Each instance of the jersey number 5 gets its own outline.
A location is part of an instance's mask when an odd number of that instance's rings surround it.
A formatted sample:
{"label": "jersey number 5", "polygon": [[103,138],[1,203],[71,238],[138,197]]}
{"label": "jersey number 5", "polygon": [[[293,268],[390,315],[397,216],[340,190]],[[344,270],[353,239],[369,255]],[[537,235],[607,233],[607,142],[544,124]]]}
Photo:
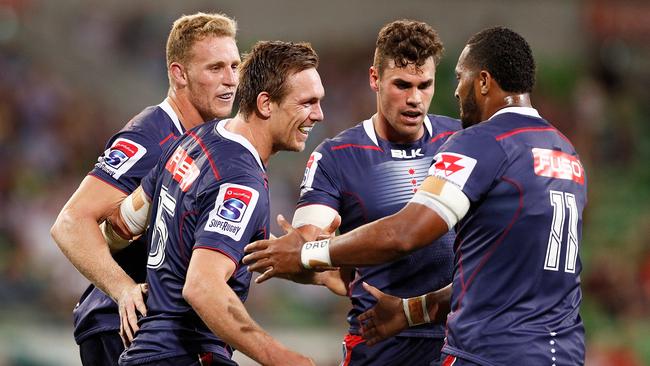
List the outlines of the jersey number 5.
{"label": "jersey number 5", "polygon": [[550,190],[550,201],[553,208],[553,216],[544,265],[544,270],[558,271],[560,262],[560,253],[564,236],[563,232],[565,221],[566,211],[568,211],[568,233],[566,255],[564,271],[568,273],[575,273],[578,253],[578,209],[575,197],[572,193]]}
{"label": "jersey number 5", "polygon": [[167,188],[163,185],[161,189],[157,210],[154,231],[152,235],[152,240],[147,263],[147,268],[155,269],[161,266],[165,258],[165,250],[168,237],[168,231],[166,223],[166,217],[172,218],[174,214],[176,202],[175,198],[168,194]]}

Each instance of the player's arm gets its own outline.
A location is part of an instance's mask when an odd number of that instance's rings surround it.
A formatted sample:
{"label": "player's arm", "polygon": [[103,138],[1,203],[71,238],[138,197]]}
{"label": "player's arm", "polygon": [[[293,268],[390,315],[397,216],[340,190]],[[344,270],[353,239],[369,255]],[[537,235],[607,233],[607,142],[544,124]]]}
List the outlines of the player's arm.
{"label": "player's arm", "polygon": [[404,299],[389,295],[368,284],[363,283],[364,288],[377,299],[376,306],[359,315],[358,319],[361,323],[363,338],[367,340],[367,344],[371,346],[387,338],[395,335],[409,327],[431,322],[436,323],[444,323],[450,308],[451,284],[441,289],[420,296]]}
{"label": "player's arm", "polygon": [[101,290],[107,294],[120,305],[120,314],[129,318],[129,323],[137,330],[137,317],[135,313],[135,308],[144,315],[146,311],[141,292],[146,289],[136,283],[115,261],[111,255],[110,250],[101,231],[99,224],[113,213],[119,211],[120,203],[125,199],[125,194],[112,186],[92,176],[87,176],[63,208],[51,229],[51,235],[63,253],[77,269],[84,276]]}
{"label": "player's arm", "polygon": [[360,227],[343,235],[316,242],[306,242],[295,231],[273,241],[259,241],[246,246],[246,252],[251,253],[244,258],[244,263],[252,270],[267,269],[256,281],[261,282],[274,276],[301,272],[304,269],[332,266],[363,266],[379,264],[394,260],[429,244],[449,231],[469,210],[469,200],[459,188],[443,179],[430,175],[423,183],[411,201],[399,212]]}
{"label": "player's arm", "polygon": [[182,293],[184,298],[188,302],[214,334],[218,336],[227,343],[256,361],[263,365],[313,365],[312,361],[305,357],[289,350],[268,334],[250,317],[241,301],[227,283],[236,268],[235,263],[227,256],[217,251],[202,248],[198,248],[193,251]]}

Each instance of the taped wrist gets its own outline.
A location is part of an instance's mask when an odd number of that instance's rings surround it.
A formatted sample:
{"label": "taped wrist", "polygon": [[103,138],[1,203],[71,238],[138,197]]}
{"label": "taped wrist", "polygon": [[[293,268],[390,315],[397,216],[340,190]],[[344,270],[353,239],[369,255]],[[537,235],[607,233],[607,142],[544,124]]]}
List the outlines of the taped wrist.
{"label": "taped wrist", "polygon": [[124,248],[130,244],[130,241],[119,236],[114,230],[111,224],[105,221],[100,224],[100,229],[104,238],[112,252],[118,251]]}
{"label": "taped wrist", "polygon": [[421,296],[403,299],[402,300],[403,309],[410,327],[431,322],[428,312],[427,308],[426,295]]}
{"label": "taped wrist", "polygon": [[304,268],[309,269],[324,267],[332,267],[329,251],[329,247],[330,239],[323,239],[325,240],[312,241],[304,243],[301,249],[301,262]]}

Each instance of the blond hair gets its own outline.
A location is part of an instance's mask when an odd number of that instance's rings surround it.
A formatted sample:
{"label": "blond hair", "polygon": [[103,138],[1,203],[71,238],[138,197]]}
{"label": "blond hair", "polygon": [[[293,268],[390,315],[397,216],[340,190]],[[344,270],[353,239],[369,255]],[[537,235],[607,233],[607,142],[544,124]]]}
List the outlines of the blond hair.
{"label": "blond hair", "polygon": [[199,12],[191,15],[183,15],[174,22],[167,41],[166,48],[166,59],[168,68],[174,61],[184,65],[191,57],[190,52],[194,43],[203,39],[209,36],[235,38],[237,29],[237,25],[235,20],[223,14],[216,14]]}

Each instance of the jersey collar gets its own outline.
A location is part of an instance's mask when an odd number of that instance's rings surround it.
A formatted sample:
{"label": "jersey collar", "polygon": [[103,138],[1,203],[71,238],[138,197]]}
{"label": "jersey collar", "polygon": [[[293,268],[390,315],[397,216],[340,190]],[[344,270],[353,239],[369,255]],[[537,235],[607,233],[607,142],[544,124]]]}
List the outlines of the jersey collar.
{"label": "jersey collar", "polygon": [[249,141],[244,137],[238,134],[233,133],[224,128],[230,119],[224,119],[217,123],[216,129],[219,134],[225,138],[238,143],[248,150],[255,158],[258,164],[263,171],[266,171],[264,166],[261,161],[261,159],[257,151]]}
{"label": "jersey collar", "polygon": [[489,119],[491,119],[500,114],[507,113],[515,113],[529,116],[534,117],[541,118],[541,117],[537,110],[531,107],[508,107],[501,109],[492,115]]}
{"label": "jersey collar", "polygon": [[168,98],[164,98],[166,99],[161,103],[158,106],[165,111],[167,115],[171,118],[175,126],[180,133],[181,134],[185,133],[178,117],[176,113],[171,106],[168,100]]}
{"label": "jersey collar", "polygon": [[[379,147],[379,145],[373,122],[372,117],[362,122],[364,129],[368,137],[372,140],[375,145]],[[424,125],[429,133],[429,137],[433,135],[432,129],[432,125],[428,115],[425,115],[424,121]]]}

